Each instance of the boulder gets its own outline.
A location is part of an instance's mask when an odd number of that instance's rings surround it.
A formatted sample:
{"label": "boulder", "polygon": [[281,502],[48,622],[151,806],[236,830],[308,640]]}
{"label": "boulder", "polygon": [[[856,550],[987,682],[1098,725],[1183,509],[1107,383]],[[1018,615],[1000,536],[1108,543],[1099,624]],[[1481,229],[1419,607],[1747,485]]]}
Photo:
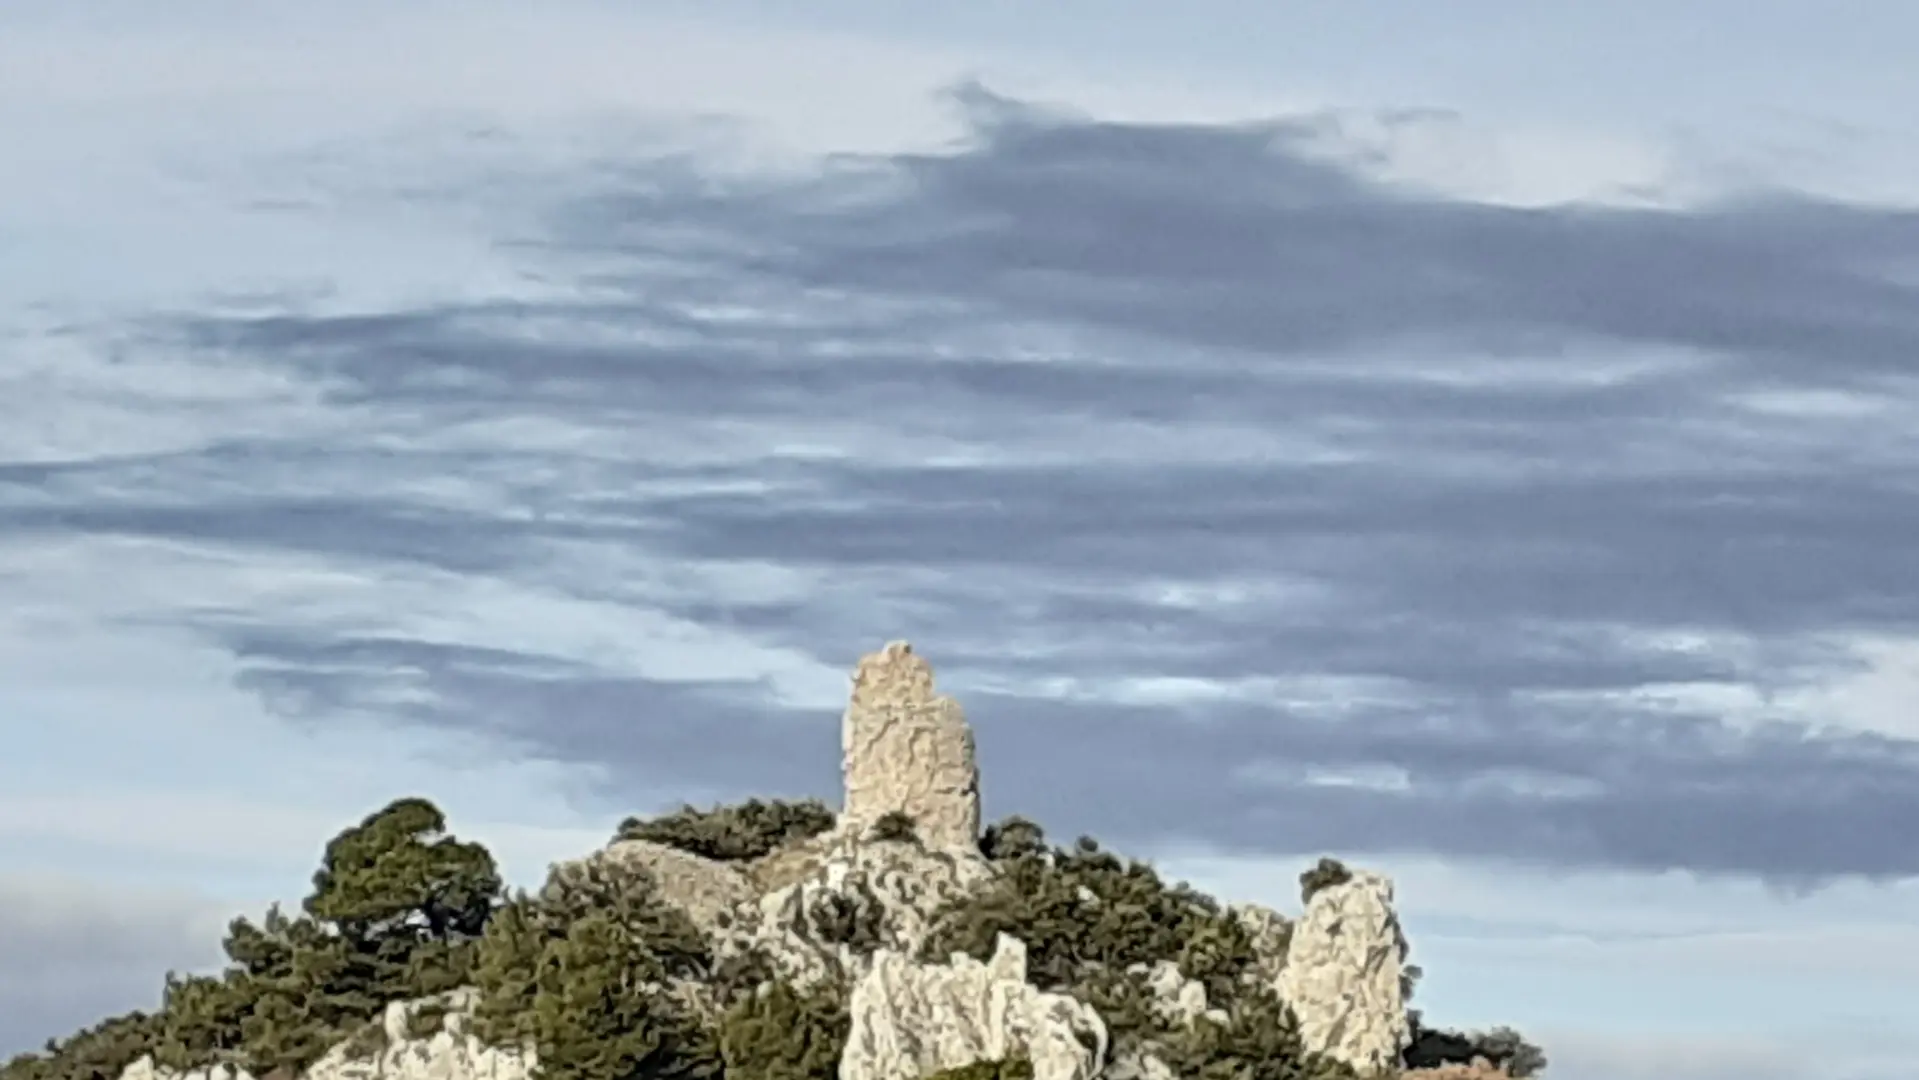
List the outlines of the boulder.
{"label": "boulder", "polygon": [[1028,984],[1025,945],[1003,933],[987,963],[956,953],[946,965],[921,965],[899,951],[882,950],[853,988],[850,1002],[851,1032],[840,1062],[839,1080],[911,1080],[979,1062],[1021,1058],[1032,1062],[1034,1080],[1090,1080],[1099,1074],[1109,1045],[1106,1027],[1094,1008],[1067,995],[1043,992]]}

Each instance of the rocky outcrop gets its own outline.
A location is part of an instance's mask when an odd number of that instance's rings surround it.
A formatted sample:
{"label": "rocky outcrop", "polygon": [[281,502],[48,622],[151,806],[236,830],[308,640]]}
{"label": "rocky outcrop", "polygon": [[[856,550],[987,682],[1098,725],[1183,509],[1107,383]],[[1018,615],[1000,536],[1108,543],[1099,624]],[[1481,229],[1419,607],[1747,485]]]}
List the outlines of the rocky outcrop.
{"label": "rocky outcrop", "polygon": [[749,875],[731,865],[648,840],[620,839],[585,858],[559,863],[552,868],[546,888],[549,892],[566,881],[584,878],[596,869],[650,874],[662,899],[684,911],[701,930],[712,933],[731,912],[755,900],[759,893]]}
{"label": "rocky outcrop", "polygon": [[948,850],[975,849],[980,827],[979,779],[973,734],[957,701],[935,693],[931,667],[904,642],[894,642],[859,661],[842,726],[844,801],[840,822],[848,829],[866,829],[890,812],[902,812],[913,820],[920,840],[929,848]]}
{"label": "rocky outcrop", "polygon": [[1205,984],[1182,975],[1177,963],[1163,960],[1152,965],[1136,964],[1127,969],[1127,975],[1141,979],[1151,996],[1152,1009],[1169,1025],[1190,1026],[1204,1018],[1216,1023],[1226,1024],[1228,1017],[1226,1012],[1210,1007]]}
{"label": "rocky outcrop", "polygon": [[993,876],[989,865],[975,852],[931,850],[913,842],[872,840],[855,831],[836,830],[779,854],[783,884],[738,910],[720,942],[723,955],[757,952],[767,958],[780,975],[805,987],[826,979],[855,980],[864,974],[873,955],[883,949],[916,956],[931,932],[933,916],[942,905],[979,887]]}
{"label": "rocky outcrop", "polygon": [[[471,990],[463,990],[433,998],[388,1004],[370,1040],[353,1039],[336,1045],[305,1071],[303,1080],[532,1080],[537,1063],[530,1047],[518,1050],[488,1046],[466,1030],[475,1000]],[[121,1080],[254,1080],[246,1070],[221,1066],[177,1072],[156,1066],[150,1056],[140,1059],[122,1073]],[[437,1024],[423,1023],[433,1016],[439,1017]]]}
{"label": "rocky outcrop", "polygon": [[1231,906],[1229,912],[1247,932],[1251,939],[1257,962],[1254,969],[1256,977],[1266,985],[1276,987],[1286,963],[1293,923],[1270,907],[1252,903],[1245,903]]}
{"label": "rocky outcrop", "polygon": [[[1175,962],[1163,960],[1151,965],[1141,963],[1129,966],[1124,973],[1146,992],[1148,1007],[1168,1029],[1188,1028],[1202,1021],[1224,1025],[1230,1018],[1226,1011],[1211,1007],[1204,983],[1185,977]],[[1175,1080],[1175,1074],[1162,1058],[1163,1046],[1150,1038],[1116,1041],[1110,1064],[1102,1075],[1102,1080]]]}
{"label": "rocky outcrop", "polygon": [[121,1074],[121,1080],[255,1080],[247,1070],[227,1066],[214,1066],[189,1070],[182,1072],[169,1069],[157,1065],[149,1054],[140,1058],[127,1067]]}
{"label": "rocky outcrop", "polygon": [[1093,1080],[1105,1059],[1108,1037],[1104,1023],[1091,1007],[1067,995],[1042,992],[1028,984],[1025,945],[1002,933],[991,960],[985,963],[958,953],[945,965],[925,965],[893,950],[882,951],[853,989],[850,1003],[851,1033],[840,1063],[839,1080],[915,1080],[935,1072],[979,1062],[1022,1058],[1032,1062],[1035,1080]]}
{"label": "rocky outcrop", "polygon": [[1349,1064],[1363,1074],[1397,1068],[1411,1037],[1401,982],[1404,940],[1393,905],[1394,891],[1390,879],[1368,871],[1353,871],[1349,880],[1320,889],[1312,897],[1302,918],[1294,925],[1285,966],[1277,988],[1298,1017],[1301,1035],[1307,1048]]}
{"label": "rocky outcrop", "polygon": [[[489,1046],[466,1030],[475,1000],[472,991],[459,991],[441,998],[389,1004],[382,1019],[384,1047],[371,1056],[356,1056],[350,1043],[336,1046],[306,1071],[306,1080],[529,1080],[535,1073],[536,1059],[530,1047],[519,1050]],[[414,1034],[416,1018],[423,1008],[442,1013],[437,1032]]]}

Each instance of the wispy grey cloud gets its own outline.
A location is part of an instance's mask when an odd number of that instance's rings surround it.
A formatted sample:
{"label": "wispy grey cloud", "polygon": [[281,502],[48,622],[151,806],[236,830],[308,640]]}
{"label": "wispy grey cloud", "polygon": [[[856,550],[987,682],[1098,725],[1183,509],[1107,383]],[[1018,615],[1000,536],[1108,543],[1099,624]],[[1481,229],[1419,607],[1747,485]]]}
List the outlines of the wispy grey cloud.
{"label": "wispy grey cloud", "polygon": [[[737,636],[834,671],[887,636],[917,641],[976,718],[993,807],[1127,842],[1198,840],[1241,851],[1386,850],[1756,875],[1779,881],[1919,874],[1919,734],[1787,705],[1857,669],[1853,640],[1910,638],[1919,622],[1919,582],[1901,548],[1918,523],[1919,215],[1778,195],[1684,209],[1502,208],[1382,184],[1313,150],[1327,138],[1310,120],[1243,126],[1105,124],[967,91],[975,138],[948,153],[845,160],[807,178],[714,178],[680,161],[617,161],[557,193],[543,234],[501,237],[550,288],[542,296],[386,312],[178,316],[145,327],[148,347],[276,370],[321,387],[351,438],[256,435],[170,455],[25,466],[1,478],[0,531],[157,537],[511,582]],[[452,644],[399,618],[387,629],[304,622],[300,612],[210,608],[181,614],[248,660],[251,682],[316,722],[373,686],[406,685],[393,710],[420,722],[498,734],[539,755],[606,766],[618,800],[669,790],[825,792],[834,782],[830,701],[754,677],[637,672],[552,647]]]}

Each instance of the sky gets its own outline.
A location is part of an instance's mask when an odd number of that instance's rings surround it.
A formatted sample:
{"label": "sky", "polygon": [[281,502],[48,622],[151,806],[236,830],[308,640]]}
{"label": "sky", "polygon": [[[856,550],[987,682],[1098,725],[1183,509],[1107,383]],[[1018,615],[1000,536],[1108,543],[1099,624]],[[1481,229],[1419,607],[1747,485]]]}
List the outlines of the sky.
{"label": "sky", "polygon": [[521,885],[604,842],[622,816],[749,795],[835,795],[839,714],[859,654],[908,638],[976,726],[987,815],[1027,814],[1061,840],[1084,832],[1223,896],[1297,911],[1297,873],[1328,852],[1393,876],[1432,1023],[1516,1026],[1547,1048],[1556,1080],[1881,1080],[1909,1076],[1919,982],[1919,482],[1919,71],[1908,62],[1919,9],[1904,3],[1139,2],[447,3],[0,0],[0,932],[0,1055],[156,999],[164,971],[212,968],[227,919],[302,896],[327,838],[397,795],[430,796]]}

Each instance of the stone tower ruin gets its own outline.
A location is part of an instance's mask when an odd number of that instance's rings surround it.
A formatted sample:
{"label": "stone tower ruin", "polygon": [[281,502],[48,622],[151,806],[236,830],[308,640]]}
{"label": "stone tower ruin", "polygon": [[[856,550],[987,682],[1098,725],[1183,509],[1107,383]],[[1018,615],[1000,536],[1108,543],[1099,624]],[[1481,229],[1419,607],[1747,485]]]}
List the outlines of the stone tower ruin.
{"label": "stone tower ruin", "polygon": [[973,734],[957,701],[935,693],[932,667],[905,642],[893,642],[859,660],[842,726],[844,799],[840,821],[843,829],[864,830],[888,812],[901,811],[913,819],[920,839],[929,849],[977,851],[980,825],[979,777]]}

